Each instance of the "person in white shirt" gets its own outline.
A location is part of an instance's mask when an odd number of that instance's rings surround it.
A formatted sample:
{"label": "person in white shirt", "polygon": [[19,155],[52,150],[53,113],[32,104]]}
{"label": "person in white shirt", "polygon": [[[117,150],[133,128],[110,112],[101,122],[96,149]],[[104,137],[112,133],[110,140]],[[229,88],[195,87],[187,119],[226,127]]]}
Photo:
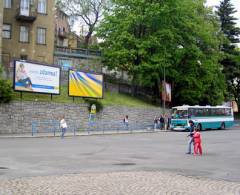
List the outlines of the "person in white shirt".
{"label": "person in white shirt", "polygon": [[126,115],[123,120],[124,125],[126,130],[128,130],[129,123],[128,116],[129,115]]}
{"label": "person in white shirt", "polygon": [[64,115],[60,121],[60,127],[62,131],[62,133],[61,137],[64,138],[64,135],[67,129],[67,124],[65,120]]}

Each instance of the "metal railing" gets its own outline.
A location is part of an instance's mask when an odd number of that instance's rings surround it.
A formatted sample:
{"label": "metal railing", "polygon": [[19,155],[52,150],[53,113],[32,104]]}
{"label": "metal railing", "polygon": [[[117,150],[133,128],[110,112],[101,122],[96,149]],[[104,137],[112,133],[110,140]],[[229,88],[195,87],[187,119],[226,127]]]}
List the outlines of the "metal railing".
{"label": "metal railing", "polygon": [[72,48],[57,46],[55,48],[55,53],[59,52],[67,54],[76,55],[94,56],[99,56],[100,58],[101,54],[101,51],[96,50],[92,50],[80,48],[74,48],[74,49]]}
{"label": "metal railing", "polygon": [[[68,123],[68,127],[66,133],[73,133],[73,135],[84,133],[89,135],[90,134],[98,133],[103,134],[107,132],[117,133],[122,132],[128,132],[132,133],[132,132],[141,130],[142,131],[154,131],[153,126],[153,124],[145,123],[132,122],[127,125],[129,126],[127,126],[122,122],[95,121],[85,123],[81,124],[77,123]],[[51,134],[54,136],[61,133],[61,129],[59,125],[59,121],[55,120],[50,120],[48,121],[32,121],[32,136],[37,135],[35,134],[46,133]]]}

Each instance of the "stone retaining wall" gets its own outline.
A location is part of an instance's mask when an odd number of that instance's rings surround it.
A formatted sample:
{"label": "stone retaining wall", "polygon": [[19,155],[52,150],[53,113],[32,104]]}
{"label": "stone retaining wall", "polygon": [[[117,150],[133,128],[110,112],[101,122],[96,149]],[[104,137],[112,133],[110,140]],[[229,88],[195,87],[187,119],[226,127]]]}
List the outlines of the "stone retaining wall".
{"label": "stone retaining wall", "polygon": [[[44,124],[44,122],[55,121],[58,125],[59,118],[64,114],[70,128],[76,127],[77,130],[85,130],[88,126],[88,117],[89,113],[87,104],[64,104],[48,102],[19,102],[15,101],[9,104],[0,104],[0,134],[25,133],[32,133],[32,122],[35,121],[40,125],[37,129],[40,131],[45,132],[49,131],[49,124]],[[97,125],[95,128],[103,128],[107,129],[116,128],[121,123],[124,116],[129,114],[129,121],[130,125],[134,124],[138,126],[146,127],[146,125],[152,124],[154,116],[161,114],[161,108],[137,108],[133,107],[111,106],[105,106],[103,110],[96,116]]]}

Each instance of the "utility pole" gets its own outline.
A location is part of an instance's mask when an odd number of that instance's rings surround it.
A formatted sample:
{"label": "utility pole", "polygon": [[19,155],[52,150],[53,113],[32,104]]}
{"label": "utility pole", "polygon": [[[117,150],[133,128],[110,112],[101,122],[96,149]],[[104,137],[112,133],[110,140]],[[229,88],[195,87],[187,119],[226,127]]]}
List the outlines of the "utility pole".
{"label": "utility pole", "polygon": [[165,108],[166,94],[166,89],[165,91],[166,84],[165,71],[165,64],[164,66],[164,79],[163,92],[164,96],[162,97],[164,97],[163,100],[163,113],[165,116]]}

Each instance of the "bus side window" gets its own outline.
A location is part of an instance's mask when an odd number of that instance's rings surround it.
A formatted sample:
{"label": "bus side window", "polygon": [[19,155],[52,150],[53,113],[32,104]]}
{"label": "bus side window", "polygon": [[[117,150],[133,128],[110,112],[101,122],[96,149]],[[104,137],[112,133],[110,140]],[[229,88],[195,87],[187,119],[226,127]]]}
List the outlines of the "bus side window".
{"label": "bus side window", "polygon": [[231,109],[227,108],[225,110],[225,114],[226,116],[230,116],[231,114]]}

